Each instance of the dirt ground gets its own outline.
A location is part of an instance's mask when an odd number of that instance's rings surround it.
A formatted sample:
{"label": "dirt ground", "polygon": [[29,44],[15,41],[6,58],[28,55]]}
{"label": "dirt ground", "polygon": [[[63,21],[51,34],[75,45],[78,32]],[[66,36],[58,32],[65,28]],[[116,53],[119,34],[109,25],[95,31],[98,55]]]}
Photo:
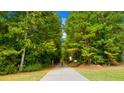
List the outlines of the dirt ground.
{"label": "dirt ground", "polygon": [[[110,68],[123,67],[124,67],[124,64],[121,64],[117,66],[111,66],[105,65],[101,65],[89,64],[84,64],[78,65],[80,64],[76,65],[78,64],[75,65],[74,63],[72,67],[74,68],[85,69],[90,69],[94,70],[97,69]],[[71,63],[71,65],[72,65],[72,64]]]}

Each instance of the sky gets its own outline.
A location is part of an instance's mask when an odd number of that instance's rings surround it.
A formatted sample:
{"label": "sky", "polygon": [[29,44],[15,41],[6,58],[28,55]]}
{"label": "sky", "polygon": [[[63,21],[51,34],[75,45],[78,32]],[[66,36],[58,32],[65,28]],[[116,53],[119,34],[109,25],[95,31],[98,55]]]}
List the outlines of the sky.
{"label": "sky", "polygon": [[69,15],[69,11],[59,11],[59,16],[64,18],[68,18],[66,17]]}
{"label": "sky", "polygon": [[[65,25],[68,15],[69,17],[69,12],[67,11],[62,11],[58,12],[58,14],[62,21],[62,25]],[[62,33],[63,31],[62,38],[64,41],[66,38],[66,34],[63,29]]]}
{"label": "sky", "polygon": [[62,24],[65,25],[67,18],[69,15],[69,11],[61,11],[59,12],[58,13],[59,16],[62,20]]}

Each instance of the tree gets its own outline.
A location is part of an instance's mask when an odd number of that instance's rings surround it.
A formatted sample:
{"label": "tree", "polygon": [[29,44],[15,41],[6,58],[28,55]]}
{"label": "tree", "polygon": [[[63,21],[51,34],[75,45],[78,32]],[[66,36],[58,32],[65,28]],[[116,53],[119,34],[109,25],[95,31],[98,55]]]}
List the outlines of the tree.
{"label": "tree", "polygon": [[[0,59],[1,63],[0,64],[1,68],[0,70],[1,74],[4,73],[6,74],[15,72],[20,71],[29,71],[36,70],[40,69],[45,66],[48,67],[50,64],[51,66],[51,60],[54,60],[55,62],[59,62],[61,49],[61,26],[59,17],[57,16],[55,12],[30,12],[26,11],[28,12],[1,12],[0,21],[1,26],[0,29]],[[7,70],[7,66],[8,68],[14,70],[10,72],[11,71]]]}
{"label": "tree", "polygon": [[85,63],[104,64],[110,64],[114,61],[116,61],[116,62],[120,60],[120,57],[119,57],[122,52],[122,45],[120,42],[122,39],[122,35],[124,34],[123,29],[119,26],[122,24],[121,22],[124,17],[124,16],[123,12],[106,12],[101,11],[97,12],[71,12],[70,16],[68,17],[67,24],[65,30],[67,34],[67,39],[65,44],[66,46],[66,48],[71,48],[70,45],[70,44],[77,45],[72,47],[74,47],[78,48],[82,51],[81,55],[80,60]]}

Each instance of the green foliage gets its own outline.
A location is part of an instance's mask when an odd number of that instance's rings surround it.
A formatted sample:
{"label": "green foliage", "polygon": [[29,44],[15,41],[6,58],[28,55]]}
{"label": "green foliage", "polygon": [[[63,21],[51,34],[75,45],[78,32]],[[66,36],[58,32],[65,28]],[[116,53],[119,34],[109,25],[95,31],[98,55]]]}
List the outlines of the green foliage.
{"label": "green foliage", "polygon": [[39,12],[30,12],[26,11],[28,12],[1,12],[0,17],[0,68],[0,72],[10,73],[14,73],[18,71],[20,64],[22,56],[23,51],[25,48],[24,65],[24,70],[22,71],[31,71],[39,69],[43,67],[46,67],[50,65],[52,60],[56,61],[54,62],[59,62],[61,49],[61,26],[59,17],[57,16],[55,12],[43,12],[45,11]]}
{"label": "green foliage", "polygon": [[122,53],[123,46],[123,42],[124,38],[123,37],[124,33],[123,28],[122,21],[124,17],[124,16],[123,12],[106,12],[100,11],[98,12],[71,12],[70,16],[68,17],[67,22],[65,29],[65,30],[67,34],[67,38],[65,44],[66,49],[72,48],[77,48],[77,47],[82,51],[80,57],[79,57],[82,62],[80,63],[85,63],[104,64],[109,64],[114,61],[120,61],[120,57]]}
{"label": "green foliage", "polygon": [[23,70],[23,71],[27,72],[39,70],[42,68],[42,64],[32,64],[25,66]]}
{"label": "green foliage", "polygon": [[[0,74],[10,74],[10,73],[16,73],[17,71],[19,69],[17,68],[17,63],[16,62],[18,62],[18,59],[15,58],[18,56],[18,52],[16,50],[10,48],[5,50],[5,47],[4,47],[4,50],[2,50],[0,51]],[[1,49],[2,49],[2,48]]]}
{"label": "green foliage", "polygon": [[8,66],[1,67],[0,70],[0,75],[11,74],[17,73],[18,69],[15,65],[6,65]]}
{"label": "green foliage", "polygon": [[44,50],[47,52],[52,54],[53,53],[57,50],[55,46],[55,43],[52,41],[48,42],[43,42],[41,46],[42,47],[41,51],[45,51]]}
{"label": "green foliage", "polygon": [[15,50],[10,48],[8,49],[5,50],[5,49],[1,51],[0,50],[0,55],[3,56],[8,56],[13,54],[17,54],[19,53]]}
{"label": "green foliage", "polygon": [[92,50],[95,50],[91,47],[84,47],[80,50],[82,50],[81,53],[82,51],[81,56],[83,59],[84,63],[88,63],[88,64],[92,63],[93,58],[95,54],[95,51]]}
{"label": "green foliage", "polygon": [[18,69],[14,64],[10,65],[9,65],[5,67],[5,71],[7,74],[16,73],[17,73]]}
{"label": "green foliage", "polygon": [[98,55],[94,55],[93,60],[93,62],[91,63],[98,64],[105,64],[105,60],[102,56]]}

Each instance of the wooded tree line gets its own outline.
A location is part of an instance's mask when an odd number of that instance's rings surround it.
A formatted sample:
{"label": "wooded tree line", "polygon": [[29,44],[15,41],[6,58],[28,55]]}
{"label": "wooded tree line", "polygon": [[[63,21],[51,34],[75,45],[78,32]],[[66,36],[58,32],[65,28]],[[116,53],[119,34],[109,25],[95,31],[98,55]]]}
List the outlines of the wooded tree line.
{"label": "wooded tree line", "polygon": [[71,12],[69,18],[68,16],[67,22],[65,28],[65,30],[67,34],[67,38],[64,46],[65,48],[65,60],[68,61],[68,58],[70,55],[74,57],[72,58],[78,60],[78,62],[83,63],[92,64],[90,63],[97,64],[105,64],[114,65],[122,61],[121,58],[122,53],[124,48],[124,24],[123,26],[124,13],[122,12],[116,12],[104,11],[106,12],[101,11],[95,12],[96,11],[90,12],[86,12]]}
{"label": "wooded tree line", "polygon": [[122,61],[121,56],[124,52],[123,53],[124,47],[124,25],[123,27],[124,21],[124,13],[122,12],[112,12],[108,11],[104,12],[103,11],[95,12],[71,12],[64,27],[64,31],[66,32],[67,36],[66,40],[65,41],[63,46],[62,42],[63,42],[61,38],[62,36],[62,32],[61,21],[57,14],[57,12],[30,12],[26,11],[28,12],[0,12],[0,74],[4,74],[15,73],[19,71],[31,71],[38,70],[42,68],[47,67],[53,64],[54,63],[59,63],[61,58],[61,60],[69,61],[69,56],[71,56],[80,63],[93,64],[117,64],[117,63]]}
{"label": "wooded tree line", "polygon": [[0,74],[4,74],[15,73],[19,71],[31,71],[40,69],[44,67],[48,67],[50,65],[54,62],[55,63],[59,62],[61,54],[61,23],[60,19],[57,15],[56,12],[0,12]]}

